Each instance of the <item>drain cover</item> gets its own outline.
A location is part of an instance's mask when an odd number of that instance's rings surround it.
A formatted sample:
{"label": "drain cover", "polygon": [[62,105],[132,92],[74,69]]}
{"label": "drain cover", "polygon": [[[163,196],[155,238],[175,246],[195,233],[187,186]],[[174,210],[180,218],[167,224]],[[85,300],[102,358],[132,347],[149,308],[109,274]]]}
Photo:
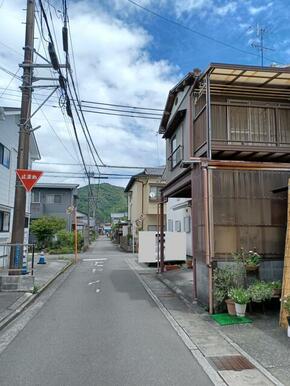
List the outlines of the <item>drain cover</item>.
{"label": "drain cover", "polygon": [[239,355],[234,355],[236,356],[223,356],[209,357],[208,359],[211,361],[218,371],[226,370],[230,370],[239,371],[247,369],[254,369],[255,367],[249,360],[244,357]]}

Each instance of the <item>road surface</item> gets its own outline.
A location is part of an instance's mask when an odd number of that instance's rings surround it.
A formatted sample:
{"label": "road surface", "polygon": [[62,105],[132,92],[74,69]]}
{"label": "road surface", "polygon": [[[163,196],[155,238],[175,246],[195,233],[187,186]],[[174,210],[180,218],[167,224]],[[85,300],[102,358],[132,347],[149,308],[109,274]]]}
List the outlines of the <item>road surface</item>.
{"label": "road surface", "polygon": [[97,386],[203,386],[212,385],[210,380],[149,296],[135,274],[129,267],[125,260],[126,255],[116,249],[108,239],[101,238],[61,285],[5,349],[0,356],[0,385],[5,386],[32,386],[36,385],[47,386],[78,386],[82,385]]}

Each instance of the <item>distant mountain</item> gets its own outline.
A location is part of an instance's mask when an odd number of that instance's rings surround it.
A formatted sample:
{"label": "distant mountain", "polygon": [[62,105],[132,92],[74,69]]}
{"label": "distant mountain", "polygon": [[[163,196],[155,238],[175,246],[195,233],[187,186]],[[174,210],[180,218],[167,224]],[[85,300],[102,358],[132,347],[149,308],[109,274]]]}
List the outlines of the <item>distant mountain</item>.
{"label": "distant mountain", "polygon": [[[98,198],[96,200],[97,206],[96,212],[97,222],[110,222],[110,217],[111,213],[122,212],[127,212],[127,200],[124,192],[124,188],[106,183],[102,183],[99,185],[91,185],[94,196]],[[88,193],[89,189],[87,185],[78,189],[78,195],[79,197],[77,206],[79,211],[87,214],[88,206]],[[93,214],[93,207],[94,203],[92,199],[91,208],[91,217]]]}

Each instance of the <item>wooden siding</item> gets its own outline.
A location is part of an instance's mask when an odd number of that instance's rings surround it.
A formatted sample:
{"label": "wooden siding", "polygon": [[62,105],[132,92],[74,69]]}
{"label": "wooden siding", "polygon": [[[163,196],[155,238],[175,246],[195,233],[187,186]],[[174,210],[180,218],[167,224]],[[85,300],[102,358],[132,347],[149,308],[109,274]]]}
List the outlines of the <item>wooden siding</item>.
{"label": "wooden siding", "polygon": [[212,175],[213,197],[212,197],[214,232],[214,258],[218,260],[224,260],[231,259],[231,254],[241,248],[251,249],[255,248],[267,259],[283,259],[286,223],[286,217],[287,197],[285,192],[277,193],[273,193],[273,190],[279,187],[287,185],[289,172],[269,171],[214,170]]}

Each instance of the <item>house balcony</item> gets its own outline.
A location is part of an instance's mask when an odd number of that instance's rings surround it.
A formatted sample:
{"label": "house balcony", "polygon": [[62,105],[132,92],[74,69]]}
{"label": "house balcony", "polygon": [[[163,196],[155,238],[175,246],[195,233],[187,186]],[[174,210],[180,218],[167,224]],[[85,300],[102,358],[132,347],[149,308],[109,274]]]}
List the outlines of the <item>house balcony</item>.
{"label": "house balcony", "polygon": [[[278,104],[261,103],[245,101],[226,102],[222,103],[216,102],[211,103],[211,108],[210,115],[206,115],[206,108],[203,108],[196,116],[193,123],[193,154],[198,157],[203,156],[210,156],[214,159],[249,160],[279,162],[286,162],[290,160],[290,106]],[[209,131],[207,128],[208,119],[210,119]]]}

